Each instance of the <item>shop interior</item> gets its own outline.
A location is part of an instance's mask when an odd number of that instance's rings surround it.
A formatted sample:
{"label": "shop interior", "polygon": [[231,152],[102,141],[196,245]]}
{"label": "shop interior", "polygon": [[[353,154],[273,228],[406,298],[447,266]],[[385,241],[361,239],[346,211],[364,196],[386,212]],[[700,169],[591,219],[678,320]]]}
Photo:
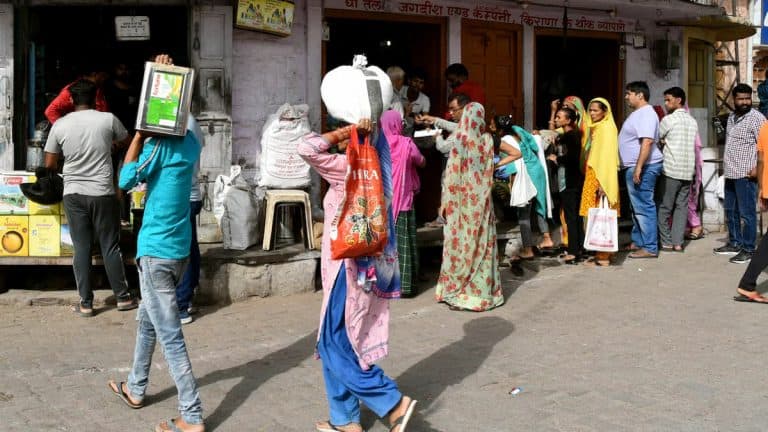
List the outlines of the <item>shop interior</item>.
{"label": "shop interior", "polygon": [[[354,54],[366,54],[369,65],[375,65],[386,71],[388,67],[395,65],[400,66],[406,73],[406,85],[408,71],[413,68],[419,68],[426,74],[423,92],[430,98],[431,114],[439,115],[444,111],[446,95],[446,86],[443,73],[445,50],[444,24],[439,21],[427,22],[402,21],[402,17],[389,17],[385,14],[378,14],[376,21],[366,17],[346,15],[336,15],[331,11],[326,11],[326,21],[329,31],[329,39],[323,43],[323,72],[342,65],[350,65]],[[427,159],[427,166],[419,170],[421,178],[421,191],[415,204],[417,217],[420,223],[432,220],[436,217],[440,198],[440,176],[443,160],[442,155],[433,148],[423,148],[422,152]]]}
{"label": "shop interior", "polygon": [[[168,52],[177,64],[188,64],[188,12],[186,7],[170,6],[123,7],[113,6],[46,6],[19,8],[16,23],[16,75],[28,77],[18,81],[22,87],[16,89],[16,105],[19,109],[14,129],[19,136],[17,142],[26,142],[34,136],[36,125],[45,119],[44,110],[59,91],[89,69],[98,68],[108,72],[110,76],[104,86],[105,93],[114,86],[122,89],[110,105],[111,109],[129,129],[133,126],[145,61],[152,55],[161,52]],[[149,16],[150,39],[141,41],[118,41],[116,35],[115,20],[116,16]]]}
{"label": "shop interior", "polygon": [[574,37],[569,34],[565,39],[562,35],[536,35],[536,87],[534,128],[546,128],[550,117],[550,102],[555,99],[561,99],[570,95],[575,95],[581,98],[586,105],[593,97],[605,97],[610,103],[618,126],[622,120],[623,106],[623,95],[621,91],[621,62],[619,58],[620,40],[613,38]]}

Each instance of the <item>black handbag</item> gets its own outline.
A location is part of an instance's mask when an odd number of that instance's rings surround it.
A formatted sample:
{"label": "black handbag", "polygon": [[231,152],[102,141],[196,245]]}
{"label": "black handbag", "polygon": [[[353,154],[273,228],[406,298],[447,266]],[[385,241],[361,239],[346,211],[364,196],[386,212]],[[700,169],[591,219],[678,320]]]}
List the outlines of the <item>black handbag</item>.
{"label": "black handbag", "polygon": [[35,175],[37,179],[35,183],[21,183],[20,188],[23,195],[33,202],[44,205],[50,205],[58,203],[63,200],[63,189],[64,191],[63,178],[53,170],[45,167],[38,167],[35,171]]}

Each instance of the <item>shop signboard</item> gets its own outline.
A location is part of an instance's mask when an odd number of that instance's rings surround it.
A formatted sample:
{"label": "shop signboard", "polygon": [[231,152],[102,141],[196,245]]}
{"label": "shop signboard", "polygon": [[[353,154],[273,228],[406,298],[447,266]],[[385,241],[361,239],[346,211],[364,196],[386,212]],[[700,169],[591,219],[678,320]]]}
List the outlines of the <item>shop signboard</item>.
{"label": "shop signboard", "polygon": [[287,37],[291,34],[295,6],[293,1],[279,0],[238,0],[237,5],[235,27],[248,30],[253,30],[265,32]]}
{"label": "shop signboard", "polygon": [[150,21],[148,16],[115,16],[115,23],[116,39],[119,41],[141,41],[150,40]]}
{"label": "shop signboard", "polygon": [[760,45],[768,45],[768,0],[762,0],[762,15],[760,34]]}
{"label": "shop signboard", "polygon": [[148,62],[146,63],[136,126],[137,130],[167,135],[185,136],[190,108],[193,85],[194,73],[192,69],[170,65]]}
{"label": "shop signboard", "polygon": [[[454,16],[462,18],[522,25],[528,27],[563,28],[563,12],[537,11],[529,11],[517,5],[508,7],[489,4],[482,2],[475,3],[452,0],[421,0],[399,1],[371,0],[325,0],[325,8],[394,13],[441,17],[449,17]],[[568,18],[565,24],[570,29],[624,33],[634,33],[635,22],[625,21],[619,18],[582,15],[576,15]]]}

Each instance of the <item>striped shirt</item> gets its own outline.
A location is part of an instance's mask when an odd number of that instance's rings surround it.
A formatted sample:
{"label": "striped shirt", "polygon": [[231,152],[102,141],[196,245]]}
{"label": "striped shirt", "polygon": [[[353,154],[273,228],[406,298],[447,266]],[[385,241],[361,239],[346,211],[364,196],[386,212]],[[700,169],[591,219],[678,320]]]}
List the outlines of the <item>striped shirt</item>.
{"label": "striped shirt", "polygon": [[698,127],[695,119],[682,107],[662,118],[659,128],[659,137],[664,141],[663,152],[663,174],[671,178],[688,181],[692,180],[695,172],[695,138],[698,132]]}
{"label": "striped shirt", "polygon": [[766,120],[765,116],[755,109],[750,109],[750,111],[738,118],[735,113],[731,113],[728,118],[726,132],[726,141],[724,155],[724,177],[730,179],[738,179],[747,177],[749,172],[757,165],[757,155],[756,144],[760,129],[762,125]]}

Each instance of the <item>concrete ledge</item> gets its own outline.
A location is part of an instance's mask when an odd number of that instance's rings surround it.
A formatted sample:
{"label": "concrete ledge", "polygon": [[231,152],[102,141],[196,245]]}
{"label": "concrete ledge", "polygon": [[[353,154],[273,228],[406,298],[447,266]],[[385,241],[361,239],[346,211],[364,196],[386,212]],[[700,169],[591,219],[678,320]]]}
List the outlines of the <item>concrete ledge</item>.
{"label": "concrete ledge", "polygon": [[317,271],[319,266],[320,252],[316,250],[306,250],[300,243],[271,251],[263,251],[259,245],[244,251],[229,250],[216,245],[201,245],[201,269],[200,284],[195,300],[197,304],[225,304],[246,299],[253,296],[263,297],[274,296],[281,296],[314,291]]}

